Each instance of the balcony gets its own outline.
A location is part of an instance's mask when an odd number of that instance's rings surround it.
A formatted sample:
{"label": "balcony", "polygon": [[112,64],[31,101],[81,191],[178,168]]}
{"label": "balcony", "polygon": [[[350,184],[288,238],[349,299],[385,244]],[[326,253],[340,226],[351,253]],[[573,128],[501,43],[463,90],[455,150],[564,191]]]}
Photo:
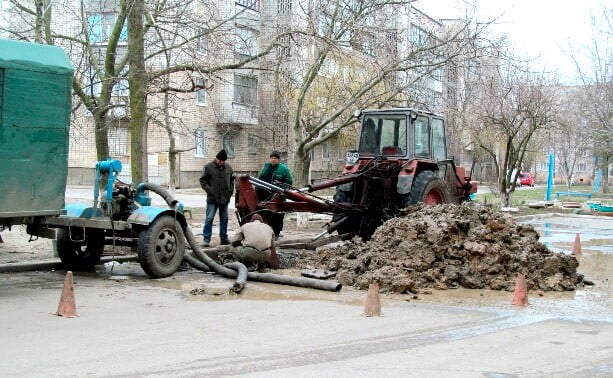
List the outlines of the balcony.
{"label": "balcony", "polygon": [[260,10],[260,1],[258,0],[236,0],[235,4],[245,8],[257,12],[261,11]]}

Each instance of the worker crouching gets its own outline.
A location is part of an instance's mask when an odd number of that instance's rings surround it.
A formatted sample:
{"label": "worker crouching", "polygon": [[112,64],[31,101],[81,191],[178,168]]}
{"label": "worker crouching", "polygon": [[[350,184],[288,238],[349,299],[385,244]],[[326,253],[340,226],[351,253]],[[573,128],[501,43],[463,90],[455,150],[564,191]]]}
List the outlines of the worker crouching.
{"label": "worker crouching", "polygon": [[231,239],[232,247],[229,252],[239,261],[248,266],[255,264],[261,269],[267,265],[273,269],[279,269],[279,263],[274,244],[274,231],[270,226],[264,223],[262,218],[258,213],[252,216],[251,221],[240,227],[239,231],[234,234]]}

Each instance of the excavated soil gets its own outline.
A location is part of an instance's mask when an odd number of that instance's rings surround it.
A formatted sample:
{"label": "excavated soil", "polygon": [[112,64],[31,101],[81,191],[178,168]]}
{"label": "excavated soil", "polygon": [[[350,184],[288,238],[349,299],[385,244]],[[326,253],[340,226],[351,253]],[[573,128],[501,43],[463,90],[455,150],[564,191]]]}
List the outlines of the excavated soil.
{"label": "excavated soil", "polygon": [[554,291],[574,290],[576,285],[582,278],[576,271],[579,262],[572,256],[554,253],[539,241],[539,236],[532,226],[517,223],[509,216],[491,211],[488,207],[473,203],[460,206],[449,205],[429,206],[418,205],[408,208],[406,216],[390,219],[376,230],[369,242],[362,242],[358,237],[338,247],[317,250],[319,251],[301,255],[301,266],[336,271],[336,279],[343,284],[366,290],[371,282],[378,282],[382,292],[416,293],[425,288],[446,289],[458,287],[513,291],[518,273],[525,273],[528,287],[533,290]]}

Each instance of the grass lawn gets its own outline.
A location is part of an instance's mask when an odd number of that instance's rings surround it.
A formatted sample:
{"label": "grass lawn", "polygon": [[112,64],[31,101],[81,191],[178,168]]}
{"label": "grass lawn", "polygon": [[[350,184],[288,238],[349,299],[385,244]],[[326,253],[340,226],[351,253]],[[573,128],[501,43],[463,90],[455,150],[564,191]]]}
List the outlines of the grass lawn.
{"label": "grass lawn", "polygon": [[[512,206],[514,207],[527,208],[528,203],[545,200],[546,187],[538,187],[540,188],[517,189],[512,195]],[[500,207],[500,196],[493,193],[477,194],[475,201],[483,203],[487,203]],[[600,201],[604,204],[613,204],[613,193],[594,193],[591,199],[593,201]],[[561,196],[559,200],[565,202],[569,201],[582,203],[588,201],[587,197],[567,196]],[[570,192],[575,192],[592,193],[592,186],[573,186]],[[569,191],[565,185],[558,185],[553,187],[552,191],[551,200],[555,200],[555,192]]]}

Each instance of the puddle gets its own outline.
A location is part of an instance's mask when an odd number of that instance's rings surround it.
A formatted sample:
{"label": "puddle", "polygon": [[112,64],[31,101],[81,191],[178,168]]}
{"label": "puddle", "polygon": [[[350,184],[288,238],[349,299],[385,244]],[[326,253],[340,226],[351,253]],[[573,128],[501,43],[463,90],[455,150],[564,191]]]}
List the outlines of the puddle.
{"label": "puddle", "polygon": [[[455,289],[440,291],[430,289],[430,294],[407,295],[393,294],[381,294],[382,307],[401,304],[423,305],[441,305],[457,307],[466,307],[488,311],[521,311],[526,316],[545,316],[578,321],[588,320],[613,322],[613,285],[611,285],[613,261],[613,221],[610,229],[601,227],[597,220],[556,217],[554,221],[535,220],[521,223],[531,223],[542,236],[541,241],[554,251],[570,253],[576,233],[580,233],[581,237],[583,255],[578,258],[580,264],[577,270],[589,280],[594,282],[594,286],[586,286],[571,292],[544,292],[541,297],[535,292],[529,292],[529,305],[524,308],[517,308],[511,305],[513,292],[487,290]],[[247,300],[262,301],[331,301],[348,305],[363,306],[368,292],[345,287],[339,293],[288,286],[256,282],[249,282],[239,295],[228,292],[234,281],[230,279],[222,279],[218,276],[193,270],[177,273],[171,277],[154,280],[148,278],[137,263],[114,265],[97,273],[102,276],[108,278],[126,275],[130,280],[118,279],[118,284],[158,287],[175,290],[186,300],[205,301]],[[189,294],[193,289],[199,289],[200,293],[196,295]],[[298,272],[284,270],[285,274],[298,274]]]}

